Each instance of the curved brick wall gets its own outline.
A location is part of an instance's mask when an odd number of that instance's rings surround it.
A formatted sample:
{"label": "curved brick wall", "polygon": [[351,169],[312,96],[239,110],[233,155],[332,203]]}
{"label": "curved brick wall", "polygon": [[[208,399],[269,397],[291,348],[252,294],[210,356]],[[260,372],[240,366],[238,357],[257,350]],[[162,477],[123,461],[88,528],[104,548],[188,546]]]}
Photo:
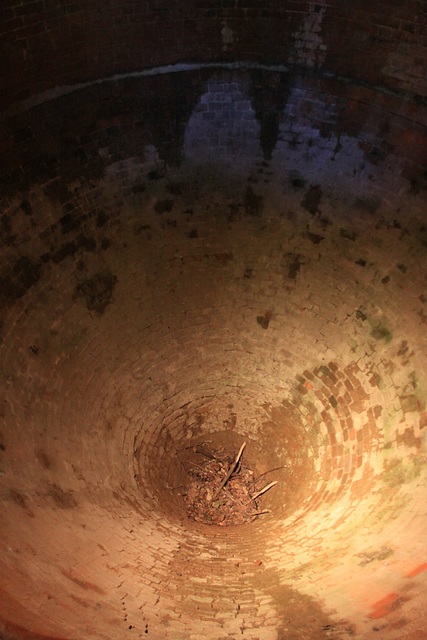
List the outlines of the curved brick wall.
{"label": "curved brick wall", "polygon": [[95,0],[88,5],[77,0],[50,1],[38,0],[5,0],[1,7],[2,40],[12,73],[5,70],[8,100],[14,102],[55,87],[168,64],[243,60],[313,69],[322,68],[328,72],[422,96],[426,95],[425,75],[426,57],[425,29],[426,13],[422,2],[415,0],[410,1],[376,2],[375,7],[363,0],[349,3],[345,0],[312,3],[301,0],[274,0],[270,2],[227,0],[155,0],[139,3],[128,0],[122,2]]}
{"label": "curved brick wall", "polygon": [[[1,175],[0,402],[0,633],[6,638],[105,639],[109,638],[295,640],[359,639],[418,640],[424,639],[427,555],[425,533],[426,395],[426,249],[425,194],[426,136],[421,61],[425,17],[420,3],[391,5],[282,3],[273,8],[226,3],[105,3],[100,8],[44,1],[3,6],[7,47],[15,56],[0,124],[4,170]],[[262,506],[270,511],[249,524],[228,528],[197,523],[187,517],[182,491],[198,443],[207,441],[236,452],[245,439],[245,457],[258,475],[266,472],[278,485],[264,496]]]}

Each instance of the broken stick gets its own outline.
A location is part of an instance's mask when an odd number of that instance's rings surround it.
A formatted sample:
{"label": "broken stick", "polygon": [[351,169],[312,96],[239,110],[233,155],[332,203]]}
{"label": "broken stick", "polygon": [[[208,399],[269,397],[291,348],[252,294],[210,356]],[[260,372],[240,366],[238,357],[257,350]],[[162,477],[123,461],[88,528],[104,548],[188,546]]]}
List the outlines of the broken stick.
{"label": "broken stick", "polygon": [[220,486],[213,497],[215,500],[232,475],[238,464],[244,449],[246,445],[246,442],[244,442],[240,449],[238,454],[234,462],[230,467],[228,472],[223,480],[220,485]]}
{"label": "broken stick", "polygon": [[251,500],[254,500],[258,497],[264,493],[272,487],[277,484],[277,481],[273,481],[265,487],[259,491],[251,497]]}
{"label": "broken stick", "polygon": [[284,465],[269,470],[261,474],[256,478],[255,477],[254,482],[258,481],[261,477],[263,477],[268,474],[273,472],[279,470],[286,468],[286,466]]}

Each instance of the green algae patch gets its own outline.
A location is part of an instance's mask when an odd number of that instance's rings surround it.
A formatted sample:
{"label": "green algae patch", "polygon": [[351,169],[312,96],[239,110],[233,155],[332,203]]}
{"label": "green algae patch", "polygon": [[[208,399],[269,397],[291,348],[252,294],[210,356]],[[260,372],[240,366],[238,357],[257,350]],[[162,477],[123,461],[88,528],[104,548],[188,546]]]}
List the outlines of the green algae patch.
{"label": "green algae patch", "polygon": [[379,521],[386,522],[390,520],[394,520],[400,517],[402,512],[412,501],[411,495],[398,495],[392,499],[384,506],[376,514]]}
{"label": "green algae patch", "polygon": [[358,347],[358,344],[356,340],[352,338],[350,338],[350,340],[349,345],[352,352],[355,353]]}
{"label": "green algae patch", "polygon": [[377,340],[384,340],[386,344],[390,343],[393,337],[392,333],[388,327],[382,322],[378,322],[380,323],[371,324],[369,332],[372,337]]}
{"label": "green algae patch", "polygon": [[384,316],[381,318],[375,318],[367,312],[368,311],[361,306],[356,312],[356,318],[367,325],[368,332],[371,337],[378,341],[384,341],[387,345],[392,341],[393,335],[389,325],[389,321]]}
{"label": "green algae patch", "polygon": [[388,413],[383,418],[382,424],[384,436],[384,449],[389,449],[395,447],[395,442],[397,426],[403,416],[403,411],[400,416],[398,412],[393,412],[392,414]]}
{"label": "green algae patch", "polygon": [[366,551],[361,553],[355,554],[356,558],[360,559],[359,566],[363,567],[377,560],[379,561],[383,561],[387,559],[393,555],[394,551],[390,548],[383,546],[376,550],[370,551]]}
{"label": "green algae patch", "polygon": [[409,483],[420,475],[422,466],[426,463],[419,458],[415,457],[406,461],[394,459],[385,461],[385,469],[382,478],[385,484],[389,487],[393,488]]}

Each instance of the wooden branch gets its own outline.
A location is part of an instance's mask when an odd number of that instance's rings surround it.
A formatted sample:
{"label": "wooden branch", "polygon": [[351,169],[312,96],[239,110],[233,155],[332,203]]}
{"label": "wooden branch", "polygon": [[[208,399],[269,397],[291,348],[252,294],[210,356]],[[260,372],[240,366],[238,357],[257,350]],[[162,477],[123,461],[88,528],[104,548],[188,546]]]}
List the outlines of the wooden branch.
{"label": "wooden branch", "polygon": [[280,466],[267,471],[261,474],[256,478],[252,481],[256,483],[259,479],[272,472],[285,468],[285,465],[281,466]]}
{"label": "wooden branch", "polygon": [[259,491],[251,497],[251,500],[254,500],[258,497],[277,484],[277,481],[273,481],[273,482],[269,484],[265,487]]}
{"label": "wooden branch", "polygon": [[230,500],[234,501],[232,502],[237,502],[236,496],[235,498],[224,486],[223,489],[223,490],[226,496],[228,496]]}
{"label": "wooden branch", "polygon": [[256,512],[251,516],[250,522],[256,521],[255,520],[259,517],[257,516],[265,514],[271,512],[268,510],[262,510],[264,511]]}
{"label": "wooden branch", "polygon": [[232,475],[238,464],[244,449],[246,445],[246,442],[244,442],[240,449],[238,454],[234,462],[230,467],[228,472],[226,475],[217,491],[213,497],[215,500]]}

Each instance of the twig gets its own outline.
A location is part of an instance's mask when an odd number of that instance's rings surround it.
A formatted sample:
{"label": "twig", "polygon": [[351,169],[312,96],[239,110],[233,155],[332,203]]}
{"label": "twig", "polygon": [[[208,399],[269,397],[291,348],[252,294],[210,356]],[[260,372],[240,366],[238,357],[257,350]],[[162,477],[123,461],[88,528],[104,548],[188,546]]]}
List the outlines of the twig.
{"label": "twig", "polygon": [[260,512],[256,512],[251,516],[250,521],[251,522],[255,521],[258,517],[260,515],[267,514],[265,513],[270,513],[270,511],[266,510]]}
{"label": "twig", "polygon": [[272,487],[277,484],[277,481],[273,481],[273,482],[269,484],[265,487],[259,491],[251,497],[251,500],[255,500],[258,497],[264,493]]}
{"label": "twig", "polygon": [[236,497],[233,496],[228,490],[223,487],[223,490],[226,495],[234,502],[238,501],[237,500]]}
{"label": "twig", "polygon": [[221,491],[232,475],[238,464],[241,456],[246,445],[246,442],[244,442],[240,449],[238,454],[233,464],[231,465],[227,474],[221,483],[220,486],[214,496],[214,500],[218,496]]}
{"label": "twig", "polygon": [[257,482],[259,479],[272,472],[285,468],[285,465],[281,466],[276,468],[274,468],[263,473],[253,480],[253,482]]}

